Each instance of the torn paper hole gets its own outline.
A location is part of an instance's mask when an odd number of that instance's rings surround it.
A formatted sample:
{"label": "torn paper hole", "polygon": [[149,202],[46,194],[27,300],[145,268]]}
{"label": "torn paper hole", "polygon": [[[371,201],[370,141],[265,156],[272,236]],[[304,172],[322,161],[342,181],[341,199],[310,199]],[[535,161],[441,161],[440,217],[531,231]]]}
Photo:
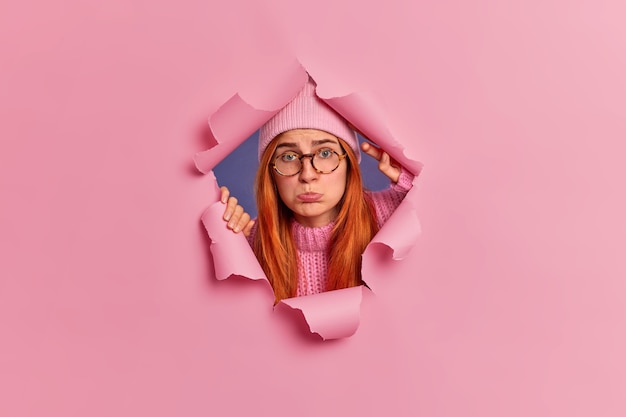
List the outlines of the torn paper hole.
{"label": "torn paper hole", "polygon": [[[308,76],[302,67],[294,69],[294,75],[286,78],[284,90],[272,93],[279,97],[272,102],[280,105],[273,109],[260,108],[258,98],[251,96],[243,100],[244,94],[237,94],[210,117],[211,130],[217,142],[216,146],[196,156],[196,166],[203,172],[208,172],[264,123],[289,102],[302,87]],[[325,340],[352,336],[358,327],[363,286],[282,300],[278,305],[301,311],[311,331],[318,334]],[[363,255],[363,279],[374,292],[380,280],[380,270],[385,268],[385,263],[404,258],[415,243],[420,232],[416,211],[416,192],[414,188],[409,191],[404,200],[374,238]],[[216,278],[220,280],[236,275],[269,283],[244,236],[228,230],[223,220],[224,204],[216,201],[202,216],[203,223],[212,242],[211,249],[214,260]],[[384,149],[403,166],[417,177],[421,169],[421,164],[404,156],[404,148],[393,136],[384,123],[383,113],[371,96],[356,93],[343,97],[320,97],[360,131]]]}

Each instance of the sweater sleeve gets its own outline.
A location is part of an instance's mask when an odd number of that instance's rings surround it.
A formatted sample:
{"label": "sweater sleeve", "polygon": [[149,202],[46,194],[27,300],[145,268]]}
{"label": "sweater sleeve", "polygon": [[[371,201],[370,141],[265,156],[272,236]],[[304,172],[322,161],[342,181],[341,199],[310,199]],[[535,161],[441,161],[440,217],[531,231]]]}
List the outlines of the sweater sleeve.
{"label": "sweater sleeve", "polygon": [[408,192],[412,187],[412,182],[415,176],[402,167],[400,175],[397,183],[392,183],[388,189],[381,191],[369,192],[374,204],[379,227],[381,227],[390,217],[403,200]]}

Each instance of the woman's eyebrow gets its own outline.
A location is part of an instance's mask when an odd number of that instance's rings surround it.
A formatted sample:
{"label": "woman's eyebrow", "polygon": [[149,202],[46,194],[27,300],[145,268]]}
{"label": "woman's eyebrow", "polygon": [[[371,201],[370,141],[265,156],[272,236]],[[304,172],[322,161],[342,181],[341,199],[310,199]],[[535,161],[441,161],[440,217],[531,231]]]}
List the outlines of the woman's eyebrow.
{"label": "woman's eyebrow", "polygon": [[338,142],[336,140],[328,139],[322,139],[320,140],[316,140],[312,142],[312,146],[317,146],[328,143],[334,144],[338,145]]}
{"label": "woman's eyebrow", "polygon": [[[319,140],[315,140],[311,142],[311,146],[314,147],[319,146],[325,144],[332,144],[339,145],[338,141],[331,139],[321,139]],[[276,150],[283,148],[298,149],[299,147],[300,146],[296,143],[292,142],[284,142],[278,145],[277,144]]]}
{"label": "woman's eyebrow", "polygon": [[276,150],[277,150],[282,147],[296,149],[294,148],[298,148],[298,146],[296,143],[290,142],[285,142],[276,146]]}

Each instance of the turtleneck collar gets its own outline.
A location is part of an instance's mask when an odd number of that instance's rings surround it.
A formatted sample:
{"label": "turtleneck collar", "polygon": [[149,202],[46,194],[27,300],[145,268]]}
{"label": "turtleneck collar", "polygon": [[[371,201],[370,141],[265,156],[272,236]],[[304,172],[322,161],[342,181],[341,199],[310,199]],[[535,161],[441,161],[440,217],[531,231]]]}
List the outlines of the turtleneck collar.
{"label": "turtleneck collar", "polygon": [[296,221],[292,221],[292,232],[297,249],[301,251],[328,251],[328,245],[335,222],[334,221],[325,226],[319,227],[307,227],[302,225]]}

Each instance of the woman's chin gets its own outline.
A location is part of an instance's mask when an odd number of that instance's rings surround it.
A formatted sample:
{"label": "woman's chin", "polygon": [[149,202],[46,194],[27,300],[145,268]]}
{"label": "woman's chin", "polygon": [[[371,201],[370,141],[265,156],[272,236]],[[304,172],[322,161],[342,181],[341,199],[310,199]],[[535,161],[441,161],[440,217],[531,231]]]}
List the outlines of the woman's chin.
{"label": "woman's chin", "polygon": [[330,211],[310,209],[305,210],[300,210],[294,211],[294,217],[297,222],[305,226],[310,227],[321,227],[331,223],[334,219],[333,213]]}

